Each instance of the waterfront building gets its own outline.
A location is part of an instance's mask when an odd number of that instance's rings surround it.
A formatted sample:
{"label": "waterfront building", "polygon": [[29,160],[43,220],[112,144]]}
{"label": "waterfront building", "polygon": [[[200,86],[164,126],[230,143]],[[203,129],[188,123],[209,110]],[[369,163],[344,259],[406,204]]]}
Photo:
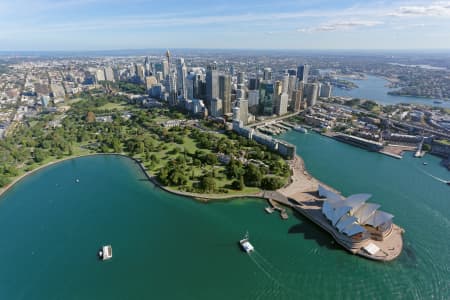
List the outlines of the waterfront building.
{"label": "waterfront building", "polygon": [[318,195],[325,198],[322,208],[322,212],[336,230],[344,235],[349,237],[355,242],[360,242],[369,239],[377,241],[383,241],[386,236],[392,231],[393,224],[392,220],[394,216],[378,209],[381,205],[366,202],[372,196],[369,194],[356,194],[345,198],[338,194],[319,186]]}
{"label": "waterfront building", "polygon": [[322,84],[320,91],[320,98],[325,98],[327,99],[331,97],[332,93],[332,85],[329,83],[325,83],[327,84]]}
{"label": "waterfront building", "polygon": [[299,81],[303,81],[305,84],[308,83],[308,79],[310,67],[311,66],[306,64],[304,65],[299,65],[297,69],[297,77]]}
{"label": "waterfront building", "polygon": [[222,98],[223,104],[223,114],[228,114],[232,112],[231,107],[231,76],[227,74],[221,74],[218,79],[219,82],[218,87],[218,95],[221,100]]}
{"label": "waterfront building", "polygon": [[213,98],[211,102],[211,111],[210,109],[211,116],[216,117],[221,117],[223,116],[223,112],[222,103],[223,103],[222,99],[218,98]]}
{"label": "waterfront building", "polygon": [[219,93],[218,74],[217,68],[217,64],[215,62],[209,65],[208,64],[206,75],[206,98],[207,106],[209,106],[213,98],[220,98]]}

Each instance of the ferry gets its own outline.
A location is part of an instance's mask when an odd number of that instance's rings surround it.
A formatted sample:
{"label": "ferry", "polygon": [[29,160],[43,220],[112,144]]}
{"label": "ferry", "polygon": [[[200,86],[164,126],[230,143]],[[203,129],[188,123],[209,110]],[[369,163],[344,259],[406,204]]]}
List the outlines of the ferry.
{"label": "ferry", "polygon": [[99,258],[102,260],[108,260],[112,258],[112,249],[111,245],[106,245],[105,247],[104,245],[98,253]]}
{"label": "ferry", "polygon": [[245,251],[247,253],[253,252],[254,250],[254,248],[249,241],[249,237],[248,232],[247,232],[243,239],[240,240],[239,243],[243,251]]}
{"label": "ferry", "polygon": [[297,125],[299,126],[295,126],[294,129],[296,131],[301,133],[305,133],[306,134],[308,132],[306,128],[302,128],[304,127]]}

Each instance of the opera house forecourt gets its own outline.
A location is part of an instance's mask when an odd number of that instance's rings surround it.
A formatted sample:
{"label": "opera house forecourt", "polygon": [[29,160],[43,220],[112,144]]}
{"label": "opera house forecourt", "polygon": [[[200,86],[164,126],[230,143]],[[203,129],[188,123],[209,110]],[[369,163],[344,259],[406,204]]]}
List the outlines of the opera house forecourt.
{"label": "opera house forecourt", "polygon": [[337,242],[351,252],[371,259],[385,261],[393,260],[400,255],[403,246],[402,237],[403,229],[394,224],[392,220],[394,216],[379,209],[381,205],[366,202],[373,196],[369,194],[360,194],[352,195],[346,198],[338,194],[319,185],[318,191],[319,197],[323,199],[321,212],[328,222],[327,230],[333,235]]}

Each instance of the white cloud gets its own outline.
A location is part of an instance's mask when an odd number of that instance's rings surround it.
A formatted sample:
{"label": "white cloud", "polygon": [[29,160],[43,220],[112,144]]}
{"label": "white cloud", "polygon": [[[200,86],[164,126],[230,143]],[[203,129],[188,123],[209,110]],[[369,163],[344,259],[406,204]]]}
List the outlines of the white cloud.
{"label": "white cloud", "polygon": [[389,16],[402,17],[450,17],[450,1],[440,1],[438,2],[434,2],[429,5],[403,6],[397,9],[393,12],[388,14]]}
{"label": "white cloud", "polygon": [[384,24],[384,23],[380,21],[358,20],[351,20],[349,21],[340,21],[322,24],[314,27],[304,28],[300,28],[296,30],[299,32],[325,32],[338,31],[349,30],[362,27],[372,27]]}

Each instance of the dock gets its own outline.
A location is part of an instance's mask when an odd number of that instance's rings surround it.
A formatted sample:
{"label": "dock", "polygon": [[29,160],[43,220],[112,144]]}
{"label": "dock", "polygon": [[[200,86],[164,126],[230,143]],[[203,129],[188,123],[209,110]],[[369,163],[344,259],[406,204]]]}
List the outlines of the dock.
{"label": "dock", "polygon": [[[287,210],[284,208],[278,205],[277,200],[275,199],[270,198],[271,196],[267,193],[272,193],[270,192],[265,192],[263,196],[267,199],[273,210],[279,211],[281,219],[285,220],[289,219],[288,218]],[[279,196],[274,193],[275,198],[276,197],[280,197]]]}

